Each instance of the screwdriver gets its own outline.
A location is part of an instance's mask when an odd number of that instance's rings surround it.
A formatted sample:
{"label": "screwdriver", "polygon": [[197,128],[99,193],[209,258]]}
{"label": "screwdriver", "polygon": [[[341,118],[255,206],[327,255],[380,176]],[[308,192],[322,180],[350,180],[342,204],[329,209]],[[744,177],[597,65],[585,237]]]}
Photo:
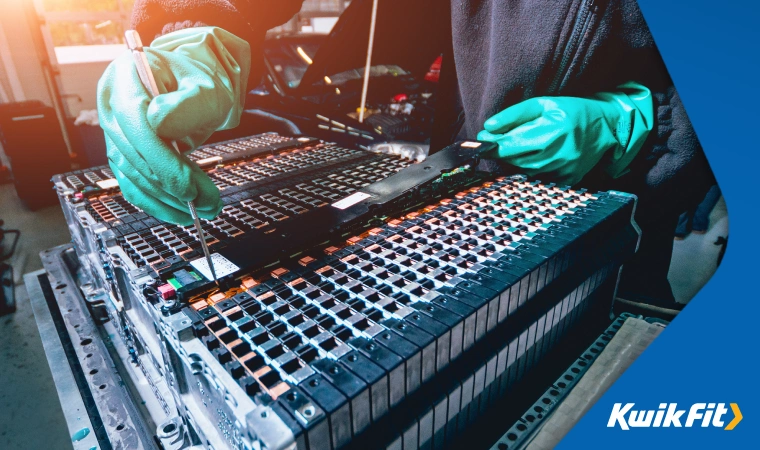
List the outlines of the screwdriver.
{"label": "screwdriver", "polygon": [[[139,77],[145,88],[149,90],[154,98],[160,94],[153,74],[144,51],[141,39],[137,31],[133,30],[129,30],[124,33],[127,45],[133,56]],[[214,266],[207,244],[204,231],[203,230],[193,202],[189,200],[187,204],[199,239],[211,274],[215,283],[219,286],[219,282],[217,278]],[[176,141],[171,141],[172,147],[181,155],[179,148]]]}

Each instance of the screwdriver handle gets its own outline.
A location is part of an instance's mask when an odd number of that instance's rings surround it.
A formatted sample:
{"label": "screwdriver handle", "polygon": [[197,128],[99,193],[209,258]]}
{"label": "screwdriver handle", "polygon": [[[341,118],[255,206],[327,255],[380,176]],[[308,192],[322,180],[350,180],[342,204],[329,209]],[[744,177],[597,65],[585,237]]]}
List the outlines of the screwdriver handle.
{"label": "screwdriver handle", "polygon": [[143,45],[139,33],[135,30],[127,30],[125,33],[125,37],[127,45],[135,60],[135,65],[140,79],[145,88],[149,90],[152,96],[155,97],[160,94],[149,64],[147,57],[143,50]]}

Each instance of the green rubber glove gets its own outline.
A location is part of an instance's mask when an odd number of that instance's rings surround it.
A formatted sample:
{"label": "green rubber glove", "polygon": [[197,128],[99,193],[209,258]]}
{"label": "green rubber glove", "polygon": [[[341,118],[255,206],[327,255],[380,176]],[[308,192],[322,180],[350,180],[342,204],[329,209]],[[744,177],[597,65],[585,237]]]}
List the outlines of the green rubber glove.
{"label": "green rubber glove", "polygon": [[203,144],[214,131],[232,128],[238,125],[244,104],[251,59],[249,43],[215,26],[177,30],[158,38],[144,49],[161,94],[153,98],[140,81],[131,52],[126,52],[109,65],[98,84],[98,107],[100,123],[105,132],[109,162],[126,199],[157,219],[182,225],[193,224],[186,202],[194,201],[199,217],[212,220],[223,208],[218,189],[207,175],[184,155],[179,155],[169,143],[174,139],[185,154]]}
{"label": "green rubber glove", "polygon": [[626,173],[628,166],[638,153],[652,128],[654,121],[654,108],[651,92],[645,87],[632,81],[618,87],[618,92],[597,94],[589,98],[565,97],[539,97],[527,100],[508,108],[488,119],[478,136],[479,140],[498,143],[498,148],[494,154],[484,156],[494,159],[498,158],[519,168],[529,175],[548,174],[552,181],[572,185],[578,182],[594,167],[601,164],[609,175],[616,178]]}

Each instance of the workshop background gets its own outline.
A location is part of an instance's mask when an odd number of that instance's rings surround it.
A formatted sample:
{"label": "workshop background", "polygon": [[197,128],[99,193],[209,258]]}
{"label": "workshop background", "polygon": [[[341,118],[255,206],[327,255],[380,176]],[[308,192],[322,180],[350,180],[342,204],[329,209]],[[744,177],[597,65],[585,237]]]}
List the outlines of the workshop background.
{"label": "workshop background", "polygon": [[[109,62],[124,50],[123,33],[128,27],[133,0],[1,0],[0,5],[0,129],[7,147],[0,145],[0,216],[2,255],[0,259],[0,278],[4,284],[0,307],[9,313],[0,318],[0,362],[0,449],[67,448],[71,443],[22,279],[23,274],[42,268],[39,251],[70,241],[69,230],[48,182],[50,175],[105,162],[103,135],[90,112],[95,109],[97,82]],[[725,203],[716,188],[705,203],[710,224],[703,234],[691,233],[677,237],[669,276],[677,301],[687,303],[715,272],[728,232],[728,224]],[[327,34],[349,2],[340,0],[306,0],[300,13],[278,31],[290,34]],[[13,141],[13,130],[5,118],[18,108],[27,108],[32,116],[41,115],[44,127],[39,130],[48,144],[49,155],[29,155]],[[39,188],[49,193],[50,200],[37,198]],[[50,162],[44,168],[38,163],[43,159]],[[19,236],[10,230],[20,230]]]}

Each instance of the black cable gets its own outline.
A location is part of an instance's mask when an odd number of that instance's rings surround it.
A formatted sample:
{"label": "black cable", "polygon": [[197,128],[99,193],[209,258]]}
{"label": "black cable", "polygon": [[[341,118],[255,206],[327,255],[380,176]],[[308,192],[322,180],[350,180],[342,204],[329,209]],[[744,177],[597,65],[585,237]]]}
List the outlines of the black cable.
{"label": "black cable", "polygon": [[0,246],[2,246],[5,236],[10,234],[15,236],[12,244],[9,251],[5,253],[0,254],[0,261],[4,261],[10,258],[14,253],[17,245],[19,241],[21,235],[20,230],[11,229],[9,230],[3,230],[1,226],[5,223],[0,219]]}
{"label": "black cable", "polygon": [[[1,226],[5,223],[0,219],[0,251],[2,251],[2,245],[6,235],[14,235],[14,239],[8,252],[0,253],[0,316],[14,312],[16,308],[15,300],[14,271],[11,265],[3,262],[11,257],[14,253],[21,235],[20,230],[3,230]],[[6,291],[9,293],[6,299]],[[5,277],[9,274],[9,278]]]}
{"label": "black cable", "polygon": [[[14,271],[12,266],[4,263],[0,263],[0,316],[16,311],[14,277]],[[5,293],[6,289],[9,294],[6,299]],[[5,277],[6,273],[10,276],[7,278]]]}

